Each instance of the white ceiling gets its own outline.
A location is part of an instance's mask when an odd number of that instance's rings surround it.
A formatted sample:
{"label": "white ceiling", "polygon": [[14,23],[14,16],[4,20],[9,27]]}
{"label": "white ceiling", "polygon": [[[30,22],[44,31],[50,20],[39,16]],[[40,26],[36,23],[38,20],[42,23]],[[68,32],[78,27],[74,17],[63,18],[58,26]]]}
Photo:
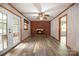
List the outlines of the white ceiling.
{"label": "white ceiling", "polygon": [[50,15],[52,17],[50,17],[46,20],[49,21],[53,19],[55,17],[65,9],[72,4],[70,3],[14,3],[11,5],[13,5],[21,12],[27,17],[29,18],[27,19],[30,19],[32,21],[39,21],[39,19],[37,19],[38,13],[43,12],[44,12]]}

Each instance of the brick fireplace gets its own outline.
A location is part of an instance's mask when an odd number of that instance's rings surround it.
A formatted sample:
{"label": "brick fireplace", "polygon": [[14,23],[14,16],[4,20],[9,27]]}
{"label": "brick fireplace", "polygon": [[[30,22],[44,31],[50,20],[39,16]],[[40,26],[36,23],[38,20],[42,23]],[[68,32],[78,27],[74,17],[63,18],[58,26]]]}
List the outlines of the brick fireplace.
{"label": "brick fireplace", "polygon": [[50,22],[48,21],[31,21],[31,35],[38,34],[43,34],[50,35]]}

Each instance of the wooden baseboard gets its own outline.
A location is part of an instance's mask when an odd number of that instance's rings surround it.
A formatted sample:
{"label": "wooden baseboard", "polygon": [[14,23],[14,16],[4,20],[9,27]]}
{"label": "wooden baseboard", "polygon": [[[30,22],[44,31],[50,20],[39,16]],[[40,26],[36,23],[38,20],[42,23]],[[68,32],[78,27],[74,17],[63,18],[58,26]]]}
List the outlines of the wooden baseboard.
{"label": "wooden baseboard", "polygon": [[79,53],[79,52],[75,50],[69,46],[67,44],[67,47],[76,52]]}
{"label": "wooden baseboard", "polygon": [[51,37],[57,40],[58,41],[59,41],[56,37],[52,36]]}
{"label": "wooden baseboard", "polygon": [[4,56],[13,49],[20,44],[30,36],[27,37],[19,43],[7,51],[0,56]]}
{"label": "wooden baseboard", "polygon": [[[60,40],[59,40],[53,36],[50,36],[53,38],[60,42]],[[67,47],[71,49],[71,47],[66,44],[66,48]]]}
{"label": "wooden baseboard", "polygon": [[[69,46],[66,44],[66,47],[78,53],[79,53],[79,52],[78,52],[74,50]],[[51,36],[53,38],[60,42],[61,41],[55,38],[56,37]]]}

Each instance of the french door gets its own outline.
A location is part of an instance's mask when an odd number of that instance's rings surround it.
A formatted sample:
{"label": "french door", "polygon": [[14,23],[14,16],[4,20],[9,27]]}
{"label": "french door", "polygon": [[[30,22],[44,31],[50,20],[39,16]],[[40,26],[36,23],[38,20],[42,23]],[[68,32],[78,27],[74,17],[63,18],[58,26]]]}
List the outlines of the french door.
{"label": "french door", "polygon": [[0,14],[0,51],[7,48],[8,46],[8,42],[7,29],[7,14],[1,13]]}
{"label": "french door", "polygon": [[16,44],[20,42],[20,18],[19,18],[15,16],[12,18],[14,19],[13,22],[13,44]]}
{"label": "french door", "polygon": [[9,14],[1,12],[0,13],[0,52],[15,45],[19,43],[20,41],[20,18],[15,15],[11,14],[12,13]]}

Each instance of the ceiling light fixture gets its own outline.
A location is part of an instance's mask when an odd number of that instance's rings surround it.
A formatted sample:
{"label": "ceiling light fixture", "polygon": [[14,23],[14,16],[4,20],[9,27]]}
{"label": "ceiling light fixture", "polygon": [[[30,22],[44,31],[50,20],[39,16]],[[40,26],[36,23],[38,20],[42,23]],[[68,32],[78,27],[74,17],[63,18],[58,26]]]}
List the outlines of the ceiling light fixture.
{"label": "ceiling light fixture", "polygon": [[40,20],[43,20],[43,17],[40,17]]}

